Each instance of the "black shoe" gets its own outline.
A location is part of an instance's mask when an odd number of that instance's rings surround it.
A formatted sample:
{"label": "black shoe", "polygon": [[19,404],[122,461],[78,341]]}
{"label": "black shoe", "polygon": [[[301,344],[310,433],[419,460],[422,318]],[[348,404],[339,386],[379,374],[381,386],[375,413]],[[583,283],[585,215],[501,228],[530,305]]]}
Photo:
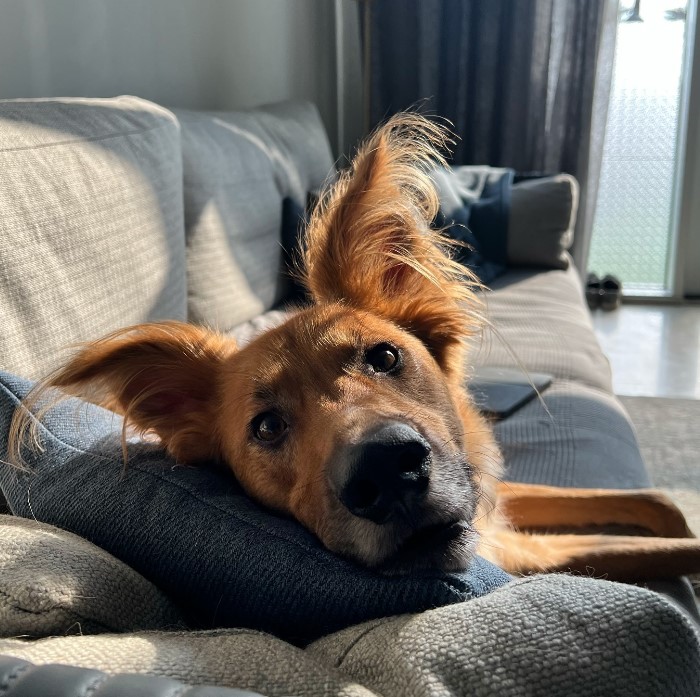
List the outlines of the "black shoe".
{"label": "black shoe", "polygon": [[600,305],[603,310],[607,311],[611,311],[616,309],[620,306],[622,297],[622,282],[614,276],[610,275],[606,275],[601,281],[601,300]]}
{"label": "black shoe", "polygon": [[601,306],[602,292],[601,282],[597,275],[593,273],[589,273],[587,277],[585,294],[588,307],[592,310],[599,308]]}

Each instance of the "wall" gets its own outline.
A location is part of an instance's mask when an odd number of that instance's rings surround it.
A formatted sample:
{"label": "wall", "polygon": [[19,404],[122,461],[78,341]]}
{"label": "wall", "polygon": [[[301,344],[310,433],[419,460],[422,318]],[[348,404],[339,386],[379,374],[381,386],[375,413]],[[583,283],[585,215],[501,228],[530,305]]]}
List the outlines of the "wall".
{"label": "wall", "polygon": [[0,98],[67,96],[111,96],[128,93],[144,97],[166,106],[206,109],[237,109],[295,97],[313,100],[318,106],[334,146],[338,140],[336,82],[335,3],[331,0],[4,0],[0,6]]}

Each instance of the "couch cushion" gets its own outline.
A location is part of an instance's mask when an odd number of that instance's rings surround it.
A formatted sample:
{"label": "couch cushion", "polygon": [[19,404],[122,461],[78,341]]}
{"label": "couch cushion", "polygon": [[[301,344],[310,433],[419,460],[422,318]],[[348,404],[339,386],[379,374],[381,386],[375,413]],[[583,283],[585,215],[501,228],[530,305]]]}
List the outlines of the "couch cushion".
{"label": "couch cushion", "polygon": [[123,326],[148,320],[185,318],[186,291],[181,162],[178,125],[171,112],[134,96],[110,99],[9,100],[0,102],[0,234],[2,241],[0,271],[0,367],[29,376],[40,376],[57,366],[67,345],[95,338]]}
{"label": "couch cushion", "polygon": [[485,331],[483,341],[475,346],[472,356],[474,364],[552,374],[554,383],[542,393],[542,401],[534,400],[505,420],[495,424],[496,435],[505,457],[507,479],[569,487],[636,488],[650,486],[650,481],[639,451],[634,430],[620,402],[613,396],[609,364],[598,343],[584,299],[580,278],[572,263],[567,269],[541,272],[514,271],[496,280],[492,291],[486,293],[487,315],[494,329]]}
{"label": "couch cushion", "polygon": [[[188,632],[177,631],[73,637],[55,637],[29,642],[18,640],[0,640],[0,655],[27,658],[37,665],[66,664],[113,674],[128,672],[159,676],[195,686],[214,685],[236,689],[245,689],[273,697],[380,697],[352,680],[332,665],[272,636],[244,629]],[[172,686],[162,692],[163,697],[230,697],[217,693],[214,688],[201,687],[182,692]],[[148,684],[141,684],[139,690],[107,692],[108,697],[160,697]],[[85,693],[70,692],[60,697],[84,697]],[[45,692],[35,692],[31,697],[44,697]],[[98,689],[94,697],[103,697]]]}
{"label": "couch cushion", "polygon": [[190,320],[226,331],[278,303],[289,290],[288,276],[284,273],[281,245],[282,200],[290,196],[303,206],[308,191],[318,189],[332,170],[333,162],[325,132],[316,108],[305,102],[290,102],[243,112],[204,113],[180,110],[176,112],[182,127],[188,278],[188,311]]}
{"label": "couch cushion", "polygon": [[121,420],[112,413],[76,400],[67,400],[45,414],[40,432],[43,448],[25,453],[31,471],[21,471],[4,463],[10,418],[20,399],[27,393],[31,383],[5,374],[0,377],[0,486],[14,515],[35,518],[80,535],[115,555],[168,594],[185,612],[195,626],[242,626],[261,629],[301,642],[369,618],[421,610],[487,593],[510,578],[495,566],[477,558],[468,571],[450,574],[433,571],[413,576],[381,576],[326,551],[319,541],[296,521],[273,514],[255,504],[244,493],[231,474],[211,468],[180,467],[155,444],[130,442],[127,472],[123,471]]}
{"label": "couch cushion", "polygon": [[512,188],[510,216],[507,245],[508,263],[513,266],[519,266],[558,269],[567,269],[570,259],[567,251],[572,247],[578,207],[578,184],[575,178],[565,173],[553,176],[530,179],[516,183]]}
{"label": "couch cushion", "polygon": [[585,304],[580,276],[573,265],[568,269],[537,272],[524,270],[512,271],[493,282],[492,291],[484,294],[487,318],[497,331],[486,330],[483,342],[477,345],[473,356],[476,363],[486,365],[519,367],[519,360],[530,371],[548,373],[559,379],[579,383],[608,393],[612,392],[610,365],[595,336],[589,312]]}
{"label": "couch cushion", "polygon": [[694,695],[700,682],[700,641],[690,621],[667,601],[647,590],[594,579],[549,575],[515,581],[471,603],[437,609],[412,617],[393,618],[351,628],[310,645],[306,652],[329,661],[350,677],[385,697],[416,697],[435,694],[456,696],[485,695],[545,695],[549,697],[588,697],[604,695]]}

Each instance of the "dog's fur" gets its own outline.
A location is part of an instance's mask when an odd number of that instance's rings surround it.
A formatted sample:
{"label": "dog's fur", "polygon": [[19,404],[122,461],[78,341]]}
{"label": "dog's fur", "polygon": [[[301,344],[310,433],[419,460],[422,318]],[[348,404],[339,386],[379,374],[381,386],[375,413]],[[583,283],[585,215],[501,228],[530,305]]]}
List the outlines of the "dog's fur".
{"label": "dog's fur", "polygon": [[[478,334],[483,322],[474,279],[451,259],[443,238],[430,227],[439,207],[429,173],[447,142],[444,129],[416,115],[402,114],[390,120],[371,137],[313,212],[300,265],[302,279],[313,302],[239,350],[231,339],[204,328],[174,322],[138,325],[87,345],[45,383],[119,411],[128,425],[157,435],[169,453],[182,464],[225,463],[250,495],[262,504],[295,517],[334,552],[387,573],[432,567],[450,570],[465,568],[475,550],[516,572],[577,567],[607,548],[607,559],[625,557],[630,538],[594,536],[528,536],[513,532],[504,520],[509,514],[527,528],[529,515],[567,499],[559,490],[499,487],[502,461],[490,427],[464,389],[466,340]],[[411,431],[421,449],[421,467],[409,465],[409,476],[420,478],[425,487],[383,521],[350,512],[341,492],[365,445]],[[561,506],[557,520],[547,520],[542,527],[617,522],[604,512],[605,491],[573,496],[586,502],[576,520],[564,520],[570,507]],[[24,411],[15,418],[13,437],[17,454],[29,416]],[[682,540],[683,565],[699,558],[696,541]],[[390,370],[373,369],[373,356],[389,351]],[[655,500],[650,507],[674,511],[666,501]],[[679,522],[671,531],[676,538],[685,536]],[[621,576],[644,575],[645,561],[633,572]],[[280,435],[268,441],[257,436],[266,432]],[[639,514],[626,522],[639,525]]]}

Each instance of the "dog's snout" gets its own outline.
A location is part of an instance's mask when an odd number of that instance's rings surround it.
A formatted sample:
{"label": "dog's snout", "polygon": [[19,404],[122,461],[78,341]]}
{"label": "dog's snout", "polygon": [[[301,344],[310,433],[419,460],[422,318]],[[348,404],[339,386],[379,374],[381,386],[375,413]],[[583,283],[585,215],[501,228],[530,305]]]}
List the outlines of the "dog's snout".
{"label": "dog's snout", "polygon": [[339,460],[337,467],[331,473],[332,483],[341,501],[351,513],[378,523],[386,522],[399,513],[410,514],[413,507],[418,503],[428,487],[431,461],[431,446],[421,435],[408,425],[390,422],[372,433],[359,444],[350,447]]}

